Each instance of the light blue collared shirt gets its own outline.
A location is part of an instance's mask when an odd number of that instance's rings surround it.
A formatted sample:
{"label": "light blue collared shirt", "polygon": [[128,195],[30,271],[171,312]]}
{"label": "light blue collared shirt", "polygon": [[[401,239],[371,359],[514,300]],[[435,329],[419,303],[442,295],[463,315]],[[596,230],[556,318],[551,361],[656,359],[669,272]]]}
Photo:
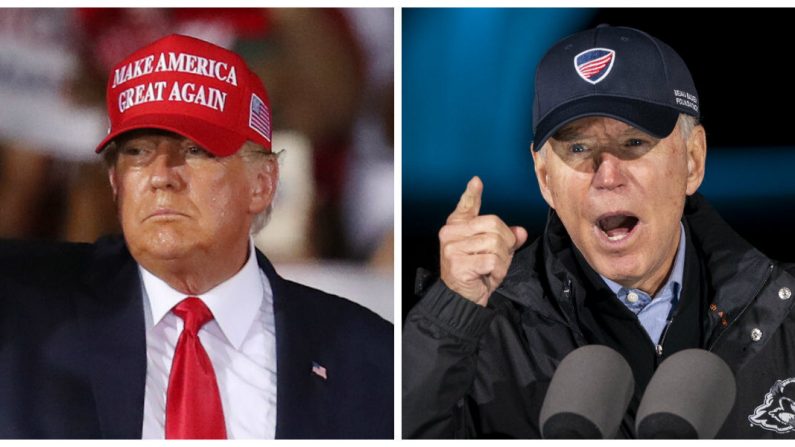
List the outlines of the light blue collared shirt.
{"label": "light blue collared shirt", "polygon": [[663,331],[673,310],[678,303],[683,281],[685,245],[685,229],[680,221],[680,239],[672,270],[665,284],[653,299],[646,293],[639,289],[629,289],[601,275],[601,277],[616,296],[628,309],[634,313],[654,344],[658,344]]}

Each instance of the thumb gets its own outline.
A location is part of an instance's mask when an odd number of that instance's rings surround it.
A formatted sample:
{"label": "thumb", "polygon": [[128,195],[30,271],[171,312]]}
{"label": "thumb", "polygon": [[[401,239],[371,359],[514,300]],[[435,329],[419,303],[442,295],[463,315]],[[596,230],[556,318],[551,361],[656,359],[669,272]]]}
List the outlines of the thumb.
{"label": "thumb", "polygon": [[510,229],[514,235],[516,239],[516,241],[512,249],[512,250],[516,250],[520,247],[526,242],[528,238],[528,234],[526,230],[522,227],[518,226],[511,226]]}
{"label": "thumb", "polygon": [[480,210],[482,193],[483,189],[483,184],[479,177],[475,176],[468,182],[466,189],[462,195],[454,211],[449,216],[447,222],[450,223],[466,221],[478,216]]}

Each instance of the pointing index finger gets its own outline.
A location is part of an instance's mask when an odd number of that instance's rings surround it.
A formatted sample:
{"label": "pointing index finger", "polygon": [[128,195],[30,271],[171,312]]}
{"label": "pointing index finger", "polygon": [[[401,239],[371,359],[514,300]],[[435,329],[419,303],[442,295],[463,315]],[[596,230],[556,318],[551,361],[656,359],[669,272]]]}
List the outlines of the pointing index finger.
{"label": "pointing index finger", "polygon": [[467,221],[479,215],[481,204],[481,200],[483,188],[483,184],[479,177],[475,176],[467,183],[466,189],[462,195],[455,209],[448,218],[447,223]]}

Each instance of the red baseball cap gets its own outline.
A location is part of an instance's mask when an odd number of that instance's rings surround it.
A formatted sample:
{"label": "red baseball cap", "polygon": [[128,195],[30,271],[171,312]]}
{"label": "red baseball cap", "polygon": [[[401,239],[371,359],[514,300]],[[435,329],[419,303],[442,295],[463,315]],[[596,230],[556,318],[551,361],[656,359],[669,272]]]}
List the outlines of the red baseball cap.
{"label": "red baseball cap", "polygon": [[248,139],[271,150],[271,115],[269,99],[263,83],[248,67],[242,58],[234,52],[196,38],[175,34],[163,38],[133,53],[114,67],[108,80],[106,100],[110,124],[109,133],[95,149],[98,154],[116,137],[131,130],[151,128],[172,131],[195,141],[205,149],[218,156],[233,155]]}

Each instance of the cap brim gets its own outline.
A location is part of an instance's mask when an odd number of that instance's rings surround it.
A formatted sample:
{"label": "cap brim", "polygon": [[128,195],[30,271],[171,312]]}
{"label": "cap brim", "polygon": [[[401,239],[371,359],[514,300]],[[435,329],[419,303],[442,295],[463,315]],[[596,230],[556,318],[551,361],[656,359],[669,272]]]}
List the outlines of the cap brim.
{"label": "cap brim", "polygon": [[109,133],[96,148],[96,153],[101,153],[110,142],[121,135],[130,131],[144,129],[156,129],[169,131],[179,134],[196,142],[203,148],[217,156],[228,156],[237,152],[248,139],[244,136],[207,121],[182,114],[152,114],[150,115],[141,115],[125,120],[123,125]]}
{"label": "cap brim", "polygon": [[565,103],[554,110],[541,120],[538,125],[534,137],[534,150],[539,150],[548,139],[554,135],[559,129],[577,119],[594,116],[602,116],[617,119],[643,131],[657,138],[664,138],[671,134],[677,123],[678,117],[681,112],[670,107],[621,97],[599,96],[589,96]]}

